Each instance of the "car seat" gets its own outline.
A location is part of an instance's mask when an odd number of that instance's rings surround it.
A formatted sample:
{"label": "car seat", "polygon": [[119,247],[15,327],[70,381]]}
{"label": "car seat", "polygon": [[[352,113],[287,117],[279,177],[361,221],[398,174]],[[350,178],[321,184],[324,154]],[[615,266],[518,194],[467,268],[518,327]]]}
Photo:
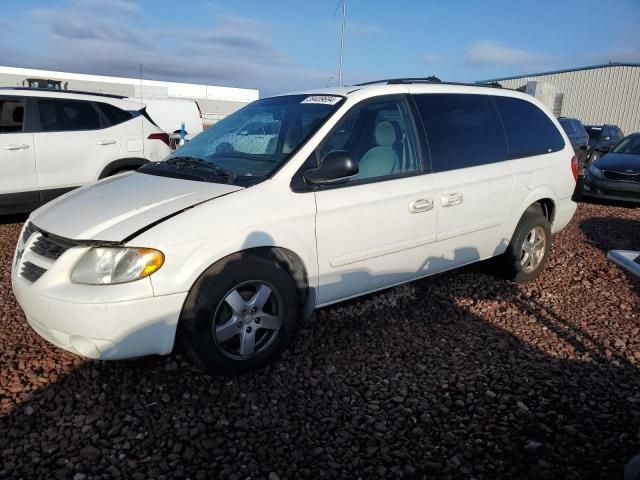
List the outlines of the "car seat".
{"label": "car seat", "polygon": [[378,123],[375,128],[374,137],[375,145],[363,155],[359,162],[359,172],[356,178],[371,178],[385,176],[392,174],[399,164],[399,159],[394,148],[397,138],[396,130],[390,121],[385,120]]}

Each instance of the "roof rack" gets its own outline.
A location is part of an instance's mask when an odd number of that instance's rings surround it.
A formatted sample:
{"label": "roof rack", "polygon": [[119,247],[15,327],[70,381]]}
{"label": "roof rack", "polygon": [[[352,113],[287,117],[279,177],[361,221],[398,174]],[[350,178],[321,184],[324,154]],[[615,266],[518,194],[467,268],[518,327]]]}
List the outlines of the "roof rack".
{"label": "roof rack", "polygon": [[0,90],[9,90],[32,91],[48,92],[57,93],[64,93],[86,95],[103,97],[119,99],[123,99],[127,98],[126,96],[106,93],[94,92],[75,90],[64,90],[43,88],[29,87],[17,87],[0,87]]}
{"label": "roof rack", "polygon": [[459,82],[451,82],[441,81],[432,77],[410,77],[408,78],[402,78],[384,79],[356,84],[353,86],[366,86],[380,84],[392,85],[395,84],[419,84],[419,83],[448,85],[467,86],[494,88],[503,88],[499,83],[495,82],[488,84],[479,84]]}

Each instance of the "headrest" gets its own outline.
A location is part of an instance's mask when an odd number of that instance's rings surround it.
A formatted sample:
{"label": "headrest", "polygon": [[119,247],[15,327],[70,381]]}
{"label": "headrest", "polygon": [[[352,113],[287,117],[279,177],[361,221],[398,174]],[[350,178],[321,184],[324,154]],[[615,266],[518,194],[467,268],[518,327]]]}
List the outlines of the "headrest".
{"label": "headrest", "polygon": [[23,122],[24,112],[24,107],[20,106],[18,106],[14,108],[12,116],[14,122],[18,123],[22,123]]}
{"label": "headrest", "polygon": [[394,127],[390,121],[382,121],[378,123],[375,129],[375,141],[377,145],[382,146],[391,146],[395,144],[396,140],[396,133]]}

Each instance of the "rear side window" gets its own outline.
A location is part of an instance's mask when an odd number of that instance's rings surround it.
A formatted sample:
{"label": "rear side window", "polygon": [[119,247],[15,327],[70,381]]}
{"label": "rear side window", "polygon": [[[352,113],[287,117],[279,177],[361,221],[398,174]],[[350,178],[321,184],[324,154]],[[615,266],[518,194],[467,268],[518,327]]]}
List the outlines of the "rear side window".
{"label": "rear side window", "polygon": [[510,157],[515,158],[542,154],[562,150],[565,146],[563,138],[551,120],[542,110],[532,103],[525,100],[508,97],[496,96],[494,98],[504,125],[508,140]]}
{"label": "rear side window", "polygon": [[24,100],[13,98],[0,98],[0,134],[5,133],[18,133],[23,131],[25,104]]}
{"label": "rear side window", "polygon": [[42,132],[69,131],[96,130],[101,128],[100,116],[98,112],[91,102],[50,99],[43,99],[38,101],[41,130]]}
{"label": "rear side window", "polygon": [[108,120],[109,124],[104,126],[113,126],[127,121],[133,118],[132,114],[126,111],[107,103],[97,103],[98,108],[102,111],[107,120]]}
{"label": "rear side window", "polygon": [[424,94],[414,96],[426,131],[431,156],[433,171],[438,172],[475,166],[507,160],[507,147],[504,132],[491,97],[484,95],[458,94]]}

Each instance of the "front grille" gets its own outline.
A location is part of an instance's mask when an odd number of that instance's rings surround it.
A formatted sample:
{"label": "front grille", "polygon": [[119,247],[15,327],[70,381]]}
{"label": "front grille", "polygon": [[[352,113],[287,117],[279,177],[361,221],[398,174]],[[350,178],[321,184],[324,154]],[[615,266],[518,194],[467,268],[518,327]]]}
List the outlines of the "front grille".
{"label": "front grille", "polygon": [[22,265],[20,269],[20,275],[24,278],[32,283],[36,281],[42,277],[52,265],[56,261],[69,249],[77,245],[72,241],[55,236],[40,230],[30,222],[25,228],[22,238],[23,245],[17,257],[16,268],[22,260]]}
{"label": "front grille", "polygon": [[39,279],[47,270],[32,263],[28,261],[25,261],[22,266],[21,272],[21,276],[33,283]]}
{"label": "front grille", "polygon": [[609,170],[603,170],[603,175],[607,180],[616,181],[620,181],[633,182],[640,183],[640,173],[628,173]]}
{"label": "front grille", "polygon": [[31,235],[37,231],[33,224],[29,222],[25,228],[22,235],[22,242],[26,244],[27,240],[31,237]]}
{"label": "front grille", "polygon": [[37,254],[55,261],[64,253],[74,245],[59,238],[54,238],[42,235],[31,245],[31,250]]}

